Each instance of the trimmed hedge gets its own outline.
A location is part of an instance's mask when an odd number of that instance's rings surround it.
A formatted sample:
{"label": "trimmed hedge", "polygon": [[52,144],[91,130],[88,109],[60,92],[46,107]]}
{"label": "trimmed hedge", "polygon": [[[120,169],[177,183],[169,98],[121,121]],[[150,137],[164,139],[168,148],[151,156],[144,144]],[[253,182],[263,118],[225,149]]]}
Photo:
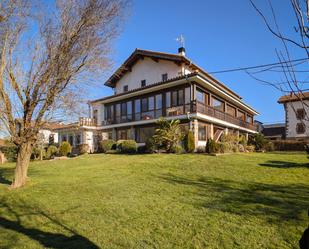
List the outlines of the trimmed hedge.
{"label": "trimmed hedge", "polygon": [[117,149],[119,152],[129,154],[138,152],[137,151],[137,144],[135,140],[120,140],[118,141],[117,142]]}
{"label": "trimmed hedge", "polygon": [[105,153],[110,150],[116,149],[116,142],[113,140],[108,139],[106,140],[102,140],[100,143],[102,151]]}
{"label": "trimmed hedge", "polygon": [[195,141],[194,136],[192,131],[188,131],[188,132],[185,137],[184,140],[184,146],[186,151],[190,153],[194,152],[195,148]]}
{"label": "trimmed hedge", "polygon": [[78,145],[77,146],[77,150],[79,155],[82,155],[88,153],[89,149],[89,145],[87,144],[80,144]]}
{"label": "trimmed hedge", "polygon": [[58,148],[56,146],[52,145],[51,145],[47,148],[46,157],[50,159],[51,158],[52,158],[58,154]]}
{"label": "trimmed hedge", "polygon": [[62,142],[59,149],[59,154],[62,156],[68,156],[68,153],[69,155],[72,151],[72,148],[70,144],[71,143],[69,143],[65,141],[66,142]]}
{"label": "trimmed hedge", "polygon": [[287,140],[274,140],[276,141],[272,141],[274,148],[274,150],[279,151],[305,151],[307,143],[308,142],[303,141]]}
{"label": "trimmed hedge", "polygon": [[220,152],[220,145],[213,140],[214,139],[209,138],[207,141],[206,148],[206,153],[216,153]]}
{"label": "trimmed hedge", "polygon": [[17,159],[17,154],[18,150],[16,146],[12,145],[14,146],[0,146],[0,151],[5,155],[6,159],[10,162],[15,162]]}

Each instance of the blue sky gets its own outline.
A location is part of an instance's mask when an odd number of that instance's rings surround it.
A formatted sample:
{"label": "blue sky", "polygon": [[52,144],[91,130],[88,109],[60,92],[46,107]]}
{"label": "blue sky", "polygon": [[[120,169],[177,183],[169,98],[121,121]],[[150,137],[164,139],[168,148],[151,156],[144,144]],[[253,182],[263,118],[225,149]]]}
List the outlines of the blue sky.
{"label": "blue sky", "polygon": [[[283,49],[280,41],[274,38],[266,28],[264,24],[253,8],[248,0],[223,0],[219,1],[207,0],[193,0],[189,1],[171,0],[159,0],[153,1],[135,0],[132,5],[130,13],[126,18],[122,33],[116,41],[113,55],[115,67],[119,66],[136,48],[148,49],[165,52],[176,53],[179,45],[174,39],[181,34],[185,36],[186,44],[186,55],[197,64],[209,72],[233,68],[277,62],[275,49]],[[215,75],[215,77],[242,96],[245,102],[252,106],[261,113],[256,119],[266,122],[276,122],[284,120],[284,114],[283,107],[276,102],[281,93],[269,86],[265,86],[251,78],[244,71]],[[293,27],[289,24],[294,23],[294,17],[288,0],[273,0],[274,6],[277,11],[279,24],[287,34],[294,34]],[[111,90],[106,87],[101,87],[90,98],[97,98],[112,94]],[[266,0],[259,0],[254,2],[269,15],[268,4]],[[275,73],[266,76],[268,80],[282,78],[282,74]],[[292,50],[293,58],[301,58],[305,57],[297,50]]]}

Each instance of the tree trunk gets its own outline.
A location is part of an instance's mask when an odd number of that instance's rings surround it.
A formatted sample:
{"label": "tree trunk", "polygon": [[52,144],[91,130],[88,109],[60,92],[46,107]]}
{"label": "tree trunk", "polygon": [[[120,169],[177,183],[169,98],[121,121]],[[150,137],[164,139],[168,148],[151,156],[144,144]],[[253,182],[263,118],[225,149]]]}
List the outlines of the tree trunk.
{"label": "tree trunk", "polygon": [[18,150],[17,159],[14,177],[14,180],[11,186],[11,188],[17,188],[21,187],[26,184],[28,168],[29,165],[33,147],[34,146],[30,143],[25,143],[20,145]]}

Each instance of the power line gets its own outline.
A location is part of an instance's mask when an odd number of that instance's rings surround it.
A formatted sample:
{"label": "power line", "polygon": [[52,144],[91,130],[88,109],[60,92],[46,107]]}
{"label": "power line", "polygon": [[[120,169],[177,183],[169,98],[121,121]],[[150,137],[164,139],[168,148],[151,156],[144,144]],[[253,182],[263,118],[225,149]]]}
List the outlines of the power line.
{"label": "power line", "polygon": [[293,62],[303,61],[308,60],[308,58],[305,58],[301,59],[297,59],[288,61],[284,61],[275,63],[265,64],[253,66],[247,67],[242,67],[231,69],[223,70],[219,71],[209,72],[211,74],[215,74],[231,72],[247,70],[260,68],[264,68],[265,67],[278,65],[287,64]]}

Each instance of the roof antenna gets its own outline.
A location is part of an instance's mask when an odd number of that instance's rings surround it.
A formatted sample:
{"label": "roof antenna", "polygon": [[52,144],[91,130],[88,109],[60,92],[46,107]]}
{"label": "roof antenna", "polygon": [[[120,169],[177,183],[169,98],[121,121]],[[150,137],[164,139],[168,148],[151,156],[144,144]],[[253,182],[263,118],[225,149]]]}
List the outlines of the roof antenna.
{"label": "roof antenna", "polygon": [[176,41],[179,43],[180,47],[179,46],[178,50],[179,55],[185,56],[185,39],[183,35],[181,34],[180,36],[176,38]]}

